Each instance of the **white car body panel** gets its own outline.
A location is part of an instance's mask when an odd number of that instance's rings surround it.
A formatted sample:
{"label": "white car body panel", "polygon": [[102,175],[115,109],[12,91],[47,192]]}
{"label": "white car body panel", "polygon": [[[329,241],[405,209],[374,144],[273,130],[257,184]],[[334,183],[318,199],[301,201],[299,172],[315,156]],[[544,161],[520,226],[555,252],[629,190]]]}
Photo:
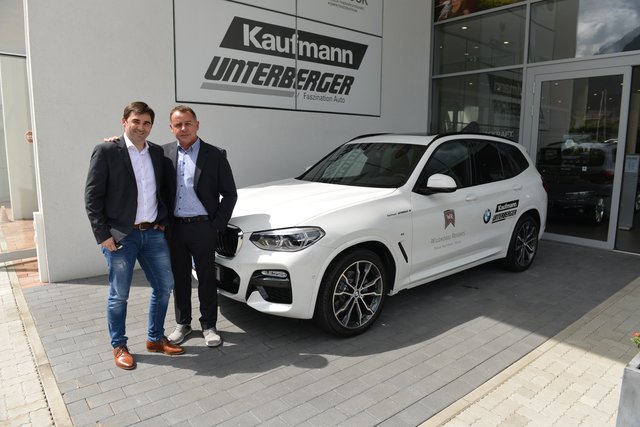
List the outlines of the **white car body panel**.
{"label": "white car body panel", "polygon": [[[281,316],[306,319],[312,318],[323,276],[331,263],[338,256],[356,245],[374,242],[387,250],[394,264],[395,276],[389,294],[429,282],[487,261],[505,257],[517,221],[526,211],[535,211],[540,220],[539,237],[543,234],[546,217],[546,193],[542,187],[539,175],[533,166],[517,176],[494,183],[458,189],[454,192],[423,195],[413,191],[414,184],[435,147],[436,142],[428,148],[405,184],[397,188],[377,188],[332,184],[289,179],[249,187],[238,190],[238,201],[229,224],[241,229],[244,234],[243,246],[234,257],[216,256],[216,262],[224,269],[235,271],[240,281],[237,293],[218,289],[222,295],[245,303],[259,311]],[[297,252],[268,251],[259,248],[248,240],[253,232],[293,227],[320,227],[326,234],[319,241]],[[286,270],[290,277],[293,298],[290,304],[269,302],[256,290],[247,295],[248,283],[254,271]],[[384,142],[398,142],[428,145],[433,137],[385,135]],[[455,213],[455,224],[445,219],[447,209]],[[517,207],[506,205],[517,200]],[[451,138],[445,137],[437,142],[445,142]]]}

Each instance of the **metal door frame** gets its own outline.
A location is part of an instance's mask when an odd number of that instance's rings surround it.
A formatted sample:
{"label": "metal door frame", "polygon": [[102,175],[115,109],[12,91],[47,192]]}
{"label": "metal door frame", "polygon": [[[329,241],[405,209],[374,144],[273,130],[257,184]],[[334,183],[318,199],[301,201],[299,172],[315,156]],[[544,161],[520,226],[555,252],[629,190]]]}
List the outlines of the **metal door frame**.
{"label": "metal door frame", "polygon": [[543,82],[615,75],[622,75],[623,79],[618,136],[618,149],[616,155],[616,162],[611,200],[611,209],[607,234],[607,239],[603,241],[551,233],[544,233],[545,239],[606,249],[613,250],[615,243],[624,159],[630,97],[632,70],[632,63],[627,63],[629,58],[621,58],[620,62],[608,58],[528,68],[525,72],[523,100],[522,129],[522,143],[530,154],[534,162],[536,162],[539,125],[539,118],[541,102],[540,96]]}

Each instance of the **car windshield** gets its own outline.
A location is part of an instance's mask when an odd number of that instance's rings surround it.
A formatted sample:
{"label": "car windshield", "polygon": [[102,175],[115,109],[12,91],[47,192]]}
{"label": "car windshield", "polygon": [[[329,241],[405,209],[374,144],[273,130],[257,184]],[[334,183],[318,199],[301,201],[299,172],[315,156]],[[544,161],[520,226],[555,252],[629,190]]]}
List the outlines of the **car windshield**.
{"label": "car windshield", "polygon": [[356,186],[371,187],[394,188],[401,186],[405,183],[426,150],[427,146],[397,143],[366,143],[362,142],[345,144],[319,162],[297,179],[308,181]]}

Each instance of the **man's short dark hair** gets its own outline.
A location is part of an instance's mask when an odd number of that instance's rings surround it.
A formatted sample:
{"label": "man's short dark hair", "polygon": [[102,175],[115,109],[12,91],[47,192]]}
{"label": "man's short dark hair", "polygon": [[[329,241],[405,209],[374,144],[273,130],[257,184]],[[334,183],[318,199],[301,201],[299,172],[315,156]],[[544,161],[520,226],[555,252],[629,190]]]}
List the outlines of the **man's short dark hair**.
{"label": "man's short dark hair", "polygon": [[125,120],[128,120],[129,116],[133,113],[140,115],[145,114],[149,114],[151,119],[151,123],[153,124],[155,118],[155,114],[153,110],[145,103],[141,101],[136,101],[128,104],[124,109],[123,116]]}
{"label": "man's short dark hair", "polygon": [[197,121],[197,117],[196,114],[192,108],[188,106],[184,105],[176,105],[170,112],[170,121],[172,116],[175,112],[188,113],[190,113],[193,117],[193,119]]}

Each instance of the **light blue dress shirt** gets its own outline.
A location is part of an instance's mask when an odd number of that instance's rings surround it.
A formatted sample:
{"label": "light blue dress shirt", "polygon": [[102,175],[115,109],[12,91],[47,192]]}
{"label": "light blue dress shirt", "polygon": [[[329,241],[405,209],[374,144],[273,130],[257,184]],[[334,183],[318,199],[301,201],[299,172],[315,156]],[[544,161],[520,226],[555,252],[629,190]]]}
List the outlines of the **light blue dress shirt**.
{"label": "light blue dress shirt", "polygon": [[200,147],[200,139],[198,138],[194,144],[185,151],[178,143],[178,153],[176,166],[177,174],[177,187],[174,214],[177,217],[190,217],[202,215],[207,215],[207,211],[197,196],[195,189],[195,180],[196,162]]}

